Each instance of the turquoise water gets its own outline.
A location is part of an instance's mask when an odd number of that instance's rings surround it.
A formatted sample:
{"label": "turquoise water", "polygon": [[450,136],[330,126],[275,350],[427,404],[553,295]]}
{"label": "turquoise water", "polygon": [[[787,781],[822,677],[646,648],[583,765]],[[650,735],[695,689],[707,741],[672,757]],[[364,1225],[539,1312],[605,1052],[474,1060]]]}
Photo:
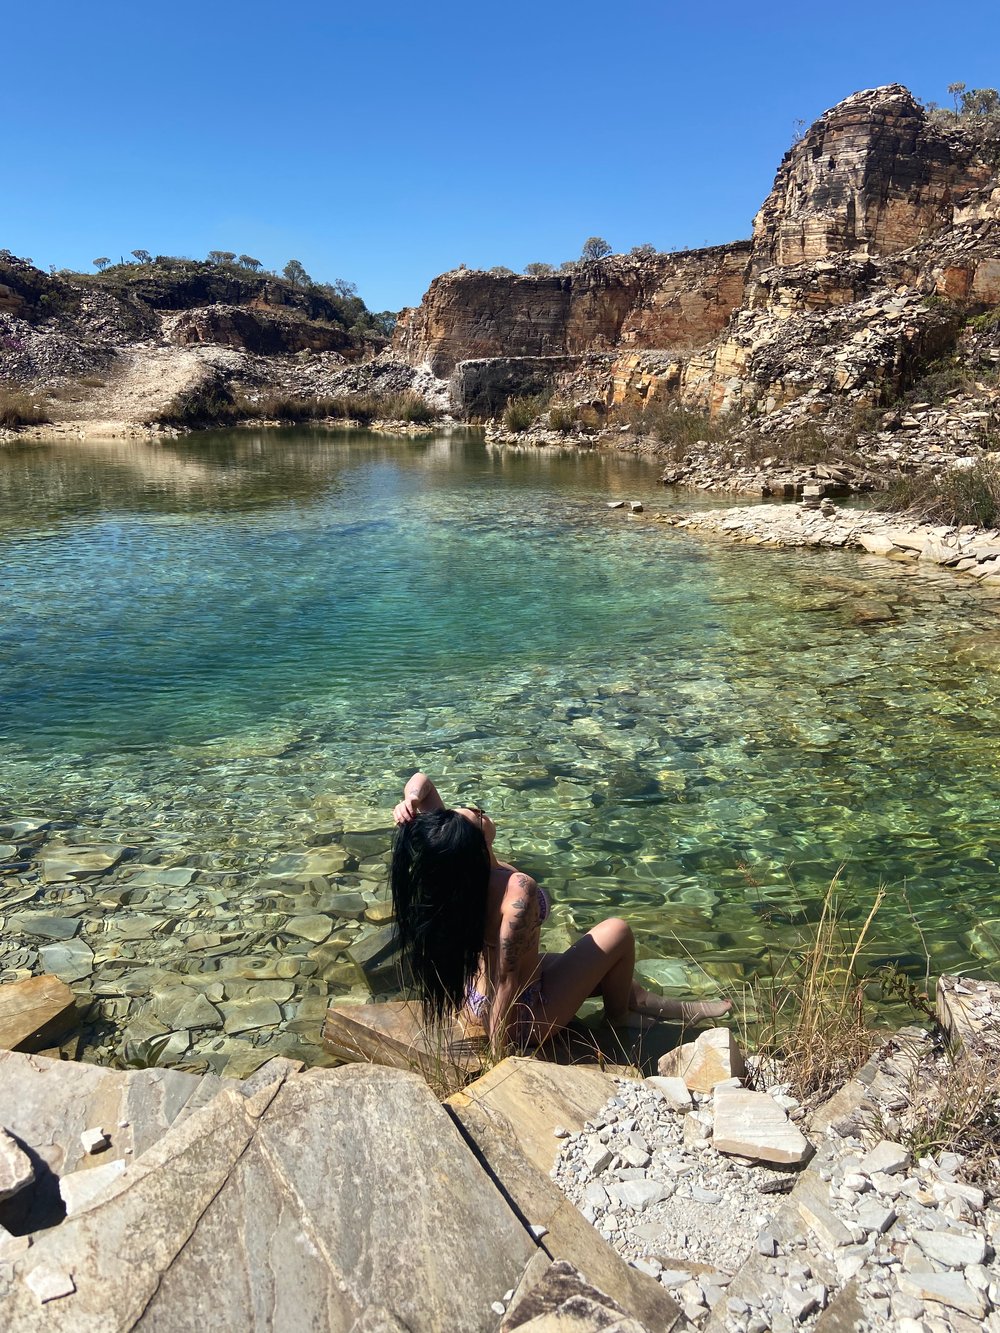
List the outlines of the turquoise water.
{"label": "turquoise water", "polygon": [[[99,839],[160,846],[162,862],[226,874],[226,919],[250,930],[265,908],[259,880],[285,856],[368,834],[369,875],[389,840],[389,810],[404,779],[419,763],[437,778],[446,796],[476,798],[498,820],[504,852],[555,891],[552,947],[611,911],[627,914],[661,982],[708,990],[731,985],[761,965],[767,949],[789,947],[838,871],[861,919],[879,883],[889,891],[876,925],[874,958],[900,958],[912,972],[960,967],[1000,977],[1000,750],[1000,623],[996,601],[954,577],[842,553],[768,552],[696,538],[607,509],[617,497],[678,509],[701,501],[660,491],[648,463],[592,454],[491,451],[472,433],[404,441],[361,432],[279,431],[202,435],[177,442],[8,446],[0,456],[0,814],[51,816]],[[858,617],[859,604],[874,602],[884,619]]]}

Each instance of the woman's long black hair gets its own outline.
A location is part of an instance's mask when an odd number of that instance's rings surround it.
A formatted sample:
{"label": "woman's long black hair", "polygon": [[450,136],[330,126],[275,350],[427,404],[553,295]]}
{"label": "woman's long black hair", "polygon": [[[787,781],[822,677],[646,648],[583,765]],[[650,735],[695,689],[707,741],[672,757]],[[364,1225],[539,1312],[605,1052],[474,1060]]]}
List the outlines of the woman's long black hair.
{"label": "woman's long black hair", "polygon": [[393,843],[390,882],[399,940],[423,1006],[426,1021],[441,1021],[446,1014],[455,1014],[465,1005],[467,988],[475,981],[480,965],[486,922],[490,857],[483,831],[455,810],[440,810],[420,815],[397,828]]}

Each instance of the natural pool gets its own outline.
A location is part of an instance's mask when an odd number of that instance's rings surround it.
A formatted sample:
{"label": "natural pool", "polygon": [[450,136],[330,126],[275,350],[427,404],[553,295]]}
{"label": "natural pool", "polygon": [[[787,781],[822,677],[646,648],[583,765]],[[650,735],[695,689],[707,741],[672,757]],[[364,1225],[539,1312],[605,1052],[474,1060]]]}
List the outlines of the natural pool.
{"label": "natural pool", "polygon": [[[77,922],[74,988],[99,996],[107,1022],[136,1036],[175,1029],[177,1006],[148,1000],[192,984],[217,1005],[270,1001],[289,1042],[311,1043],[326,994],[363,990],[343,951],[368,930],[357,919],[383,892],[390,809],[408,772],[423,764],[449,795],[479,800],[500,823],[501,849],[555,893],[551,947],[612,911],[632,920],[652,976],[664,985],[731,990],[773,950],[788,946],[838,870],[862,920],[879,883],[889,890],[876,924],[872,960],[899,959],[913,973],[963,968],[1000,978],[1000,751],[1000,621],[996,602],[950,575],[843,553],[767,552],[700,539],[607,509],[616,497],[676,508],[704,501],[662,492],[648,463],[589,453],[493,451],[473,432],[409,439],[313,429],[211,433],[168,443],[17,445],[0,449],[0,825],[19,815],[56,820],[50,842],[128,844],[131,858],[105,876],[39,885],[9,852],[1,903],[0,978],[22,974],[54,940],[31,932],[33,911],[70,914]],[[202,1032],[186,1010],[181,1017],[196,1053],[223,1056],[275,1035],[274,1024]],[[287,932],[288,917],[320,914],[327,894],[349,895],[328,939]],[[859,601],[880,602],[885,619],[858,614]]]}

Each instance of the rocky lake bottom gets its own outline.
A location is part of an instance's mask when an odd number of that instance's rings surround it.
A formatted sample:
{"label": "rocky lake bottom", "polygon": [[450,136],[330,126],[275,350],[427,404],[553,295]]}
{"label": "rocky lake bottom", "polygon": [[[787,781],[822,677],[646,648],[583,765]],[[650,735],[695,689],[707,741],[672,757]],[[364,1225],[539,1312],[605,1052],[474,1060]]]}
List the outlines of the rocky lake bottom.
{"label": "rocky lake bottom", "polygon": [[1000,840],[996,828],[1000,628],[995,600],[949,575],[842,552],[754,551],[624,520],[606,509],[608,499],[662,500],[654,469],[635,461],[551,451],[505,457],[468,432],[410,442],[341,431],[243,431],[154,446],[138,443],[17,447],[0,458],[0,698],[0,981],[51,970],[92,1006],[84,1041],[88,1059],[126,1059],[159,1040],[168,1062],[240,1074],[278,1052],[318,1061],[321,1017],[329,999],[393,995],[397,979],[385,959],[390,809],[407,774],[425,765],[448,798],[478,801],[500,825],[499,853],[540,878],[556,903],[542,943],[555,950],[607,914],[632,921],[647,982],[672,993],[731,994],[793,954],[838,873],[848,918],[862,922],[880,884],[888,889],[865,961],[899,963],[914,978],[951,970],[1000,977]]}

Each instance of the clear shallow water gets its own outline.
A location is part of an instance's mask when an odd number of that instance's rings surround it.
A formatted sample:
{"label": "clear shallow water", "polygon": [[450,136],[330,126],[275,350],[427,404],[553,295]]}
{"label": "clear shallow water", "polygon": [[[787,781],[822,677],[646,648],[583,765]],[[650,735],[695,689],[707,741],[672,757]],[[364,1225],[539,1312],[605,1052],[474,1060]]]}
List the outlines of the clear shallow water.
{"label": "clear shallow water", "polygon": [[[877,923],[874,958],[899,958],[914,972],[965,967],[1000,976],[1000,621],[996,602],[953,577],[838,553],[768,552],[701,540],[606,509],[611,497],[676,509],[698,501],[663,494],[648,464],[584,454],[492,452],[473,435],[411,440],[311,431],[227,432],[165,444],[26,446],[0,450],[0,813],[67,819],[77,835],[156,846],[160,864],[193,864],[206,885],[223,874],[227,926],[255,930],[273,906],[260,883],[288,855],[370,831],[368,876],[388,840],[388,812],[408,772],[423,764],[447,795],[478,799],[500,823],[501,851],[543,880],[559,901],[550,946],[612,911],[633,920],[645,958],[681,961],[653,972],[667,984],[731,988],[772,950],[786,948],[839,869],[862,920],[877,885],[890,889]],[[890,618],[858,624],[859,606],[875,601]]]}

